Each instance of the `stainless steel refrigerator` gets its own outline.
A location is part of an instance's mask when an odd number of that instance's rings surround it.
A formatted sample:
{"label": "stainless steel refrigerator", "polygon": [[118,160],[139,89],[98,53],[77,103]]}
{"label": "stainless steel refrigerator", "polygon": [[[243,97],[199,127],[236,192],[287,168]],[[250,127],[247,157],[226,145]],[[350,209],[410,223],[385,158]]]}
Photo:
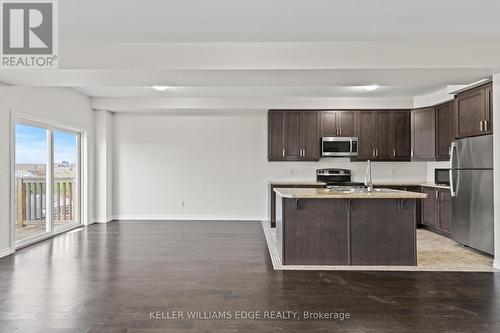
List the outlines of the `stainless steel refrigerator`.
{"label": "stainless steel refrigerator", "polygon": [[450,170],[450,181],[452,200],[452,238],[462,244],[493,255],[494,247],[493,231],[494,226],[493,175],[493,135],[461,139],[454,141],[451,147]]}

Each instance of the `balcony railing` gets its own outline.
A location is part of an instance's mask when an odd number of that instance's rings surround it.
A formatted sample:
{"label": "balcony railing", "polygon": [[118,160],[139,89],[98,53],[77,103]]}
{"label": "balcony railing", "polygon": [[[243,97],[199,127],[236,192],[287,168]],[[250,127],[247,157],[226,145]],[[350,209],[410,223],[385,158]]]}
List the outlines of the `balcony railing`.
{"label": "balcony railing", "polygon": [[[46,202],[46,181],[45,177],[18,177],[16,180],[16,193],[17,215],[16,222],[18,226],[24,226],[28,224],[46,220]],[[76,187],[74,178],[55,178],[53,192],[53,219],[56,223],[62,221],[70,221],[74,219],[76,215]]]}

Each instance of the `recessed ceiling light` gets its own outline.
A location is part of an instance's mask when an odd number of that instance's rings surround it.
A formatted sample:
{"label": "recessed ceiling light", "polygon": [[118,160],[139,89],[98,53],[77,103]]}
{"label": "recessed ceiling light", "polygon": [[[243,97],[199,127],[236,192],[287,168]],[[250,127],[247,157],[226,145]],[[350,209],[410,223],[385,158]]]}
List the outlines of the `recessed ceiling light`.
{"label": "recessed ceiling light", "polygon": [[368,91],[372,91],[377,89],[378,87],[379,89],[379,86],[375,84],[370,85],[364,86],[364,89]]}
{"label": "recessed ceiling light", "polygon": [[158,91],[164,91],[168,89],[168,86],[166,86],[154,85],[153,88],[154,89]]}

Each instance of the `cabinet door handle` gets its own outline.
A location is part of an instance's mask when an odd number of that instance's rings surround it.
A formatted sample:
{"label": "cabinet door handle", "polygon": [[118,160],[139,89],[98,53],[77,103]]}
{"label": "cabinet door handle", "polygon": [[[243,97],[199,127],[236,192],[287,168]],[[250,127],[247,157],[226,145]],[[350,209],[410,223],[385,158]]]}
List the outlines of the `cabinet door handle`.
{"label": "cabinet door handle", "polygon": [[341,137],[342,133],[342,128],[339,128],[339,134]]}
{"label": "cabinet door handle", "polygon": [[284,149],[283,147],[282,153],[282,157],[285,157],[286,155],[285,147]]}
{"label": "cabinet door handle", "polygon": [[480,131],[483,131],[483,121],[480,121]]}
{"label": "cabinet door handle", "polygon": [[415,156],[414,155],[414,151],[415,150],[411,149],[411,157]]}
{"label": "cabinet door handle", "polygon": [[437,201],[439,198],[439,191],[437,190],[435,190],[435,197]]}
{"label": "cabinet door handle", "polygon": [[396,157],[396,149],[393,149],[393,157]]}
{"label": "cabinet door handle", "polygon": [[484,125],[483,128],[484,126],[484,131],[488,131],[488,121],[484,121]]}

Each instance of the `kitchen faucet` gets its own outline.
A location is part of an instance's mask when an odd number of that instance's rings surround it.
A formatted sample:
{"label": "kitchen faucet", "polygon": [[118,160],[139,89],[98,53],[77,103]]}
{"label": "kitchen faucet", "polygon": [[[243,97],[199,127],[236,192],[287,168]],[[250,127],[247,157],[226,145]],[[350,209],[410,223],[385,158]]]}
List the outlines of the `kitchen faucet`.
{"label": "kitchen faucet", "polygon": [[364,184],[366,187],[368,192],[372,192],[373,190],[372,171],[371,165],[371,161],[369,160],[368,159],[365,173],[365,177]]}

